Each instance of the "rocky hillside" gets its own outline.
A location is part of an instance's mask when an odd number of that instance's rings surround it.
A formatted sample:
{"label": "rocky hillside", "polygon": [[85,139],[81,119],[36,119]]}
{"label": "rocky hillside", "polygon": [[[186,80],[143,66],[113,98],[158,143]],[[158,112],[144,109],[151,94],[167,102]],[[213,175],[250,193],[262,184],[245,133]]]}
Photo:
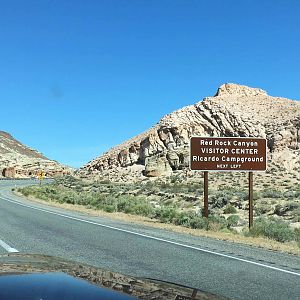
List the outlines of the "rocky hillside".
{"label": "rocky hillside", "polygon": [[262,137],[268,139],[268,156],[271,162],[279,163],[282,167],[288,171],[300,173],[300,102],[279,97],[269,96],[264,90],[235,84],[225,84],[219,87],[215,96],[205,98],[201,101],[193,105],[187,106],[163,117],[158,123],[147,131],[111,149],[99,157],[91,161],[80,169],[80,173],[85,176],[108,175],[114,180],[126,180],[138,177],[155,177],[166,174],[170,174],[177,170],[187,170],[189,165],[189,140],[191,136],[223,136]]}
{"label": "rocky hillside", "polygon": [[50,160],[37,151],[30,148],[24,145],[11,136],[8,132],[0,131],[0,177],[28,177],[37,175],[41,171],[45,172],[48,176],[52,176],[60,174],[67,174],[70,172],[70,168],[62,165],[55,161]]}

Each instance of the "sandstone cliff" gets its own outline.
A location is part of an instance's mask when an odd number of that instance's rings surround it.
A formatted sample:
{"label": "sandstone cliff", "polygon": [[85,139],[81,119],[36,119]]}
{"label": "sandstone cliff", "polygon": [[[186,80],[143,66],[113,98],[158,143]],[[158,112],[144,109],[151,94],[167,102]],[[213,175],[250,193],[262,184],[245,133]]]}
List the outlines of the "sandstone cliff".
{"label": "sandstone cliff", "polygon": [[41,171],[45,172],[49,176],[68,174],[71,170],[67,167],[62,165],[55,161],[50,160],[37,151],[30,148],[24,145],[11,136],[8,132],[0,131],[0,177],[26,177],[35,176]]}
{"label": "sandstone cliff", "polygon": [[82,175],[110,174],[112,172],[117,176],[125,170],[135,176],[159,176],[163,174],[169,174],[173,171],[187,169],[189,164],[189,140],[191,136],[225,136],[260,137],[267,138],[269,155],[271,161],[280,163],[284,168],[290,171],[299,167],[300,131],[300,102],[278,97],[269,96],[264,90],[235,84],[223,84],[218,90],[215,96],[206,98],[196,104],[184,107],[163,117],[157,124],[145,132],[111,149],[99,157],[91,161],[79,170]]}

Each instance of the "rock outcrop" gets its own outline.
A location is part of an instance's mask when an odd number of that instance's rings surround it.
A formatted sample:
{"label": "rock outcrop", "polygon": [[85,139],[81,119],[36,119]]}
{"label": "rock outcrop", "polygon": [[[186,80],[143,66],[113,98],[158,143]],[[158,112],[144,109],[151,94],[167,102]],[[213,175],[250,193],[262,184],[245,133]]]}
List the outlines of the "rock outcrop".
{"label": "rock outcrop", "polygon": [[163,117],[156,125],[145,132],[115,147],[87,164],[80,169],[80,173],[86,175],[94,175],[104,173],[108,173],[117,168],[120,174],[126,169],[129,173],[131,166],[142,165],[143,176],[159,176],[165,174],[169,174],[173,171],[187,169],[189,165],[189,141],[191,136],[208,136],[231,137],[235,136],[248,137],[262,137],[267,139],[269,156],[272,160],[277,161],[287,169],[299,168],[300,130],[300,102],[283,98],[269,96],[264,90],[235,84],[225,84],[219,87],[215,96],[206,98],[196,104],[184,107]]}
{"label": "rock outcrop", "polygon": [[11,136],[8,132],[0,131],[0,171],[1,169],[0,177],[18,178],[36,176],[42,171],[49,177],[57,175],[69,174],[72,171],[69,167],[62,165],[55,161],[50,160],[37,151],[30,148],[24,145]]}

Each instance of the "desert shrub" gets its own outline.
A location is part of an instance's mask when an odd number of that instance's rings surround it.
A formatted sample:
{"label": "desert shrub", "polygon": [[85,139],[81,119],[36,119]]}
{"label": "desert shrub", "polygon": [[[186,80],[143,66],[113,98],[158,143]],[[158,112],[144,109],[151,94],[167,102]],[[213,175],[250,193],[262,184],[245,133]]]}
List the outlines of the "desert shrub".
{"label": "desert shrub", "polygon": [[238,199],[243,200],[247,200],[248,198],[248,193],[245,191],[241,191],[243,190],[236,192],[235,194]]}
{"label": "desert shrub", "polygon": [[169,218],[170,222],[170,223],[195,229],[199,229],[212,230],[216,231],[226,227],[227,222],[226,222],[225,218],[220,217],[216,216],[210,216],[208,219],[204,217],[202,217],[198,215],[194,212],[177,212],[176,214],[172,215],[172,218]]}
{"label": "desert shrub", "polygon": [[104,211],[105,211],[110,213],[115,212],[115,206],[111,204],[107,204],[109,205],[104,205],[103,207]]}
{"label": "desert shrub", "polygon": [[283,205],[279,204],[276,205],[274,210],[274,214],[280,215],[280,216],[285,214],[289,211],[297,210],[299,208],[300,204],[298,202],[292,201],[294,202],[288,202]]}
{"label": "desert shrub", "polygon": [[61,198],[59,202],[64,203],[70,203],[74,204],[72,198],[71,199],[70,195],[66,194],[64,194]]}
{"label": "desert shrub", "polygon": [[280,215],[284,214],[282,213],[285,212],[283,206],[281,204],[277,204],[274,209],[274,214]]}
{"label": "desert shrub", "polygon": [[[241,193],[241,197],[240,198],[245,201],[246,200],[250,199],[249,198],[249,196],[248,192],[245,191]],[[253,191],[253,200],[258,200],[261,196],[261,194],[259,192],[255,191]]]}
{"label": "desert shrub", "polygon": [[224,212],[225,214],[229,214],[236,213],[237,211],[235,207],[233,205],[229,204],[225,207]]}
{"label": "desert shrub", "polygon": [[293,211],[293,217],[294,215],[293,221],[298,222],[300,222],[300,208],[297,209]]}
{"label": "desert shrub", "polygon": [[155,211],[155,218],[159,219],[161,222],[166,223],[173,223],[176,218],[178,213],[176,209],[173,207],[166,207],[162,206],[164,207],[158,208]]}
{"label": "desert shrub", "polygon": [[226,205],[228,204],[231,199],[232,195],[229,193],[225,191],[218,191],[209,198],[211,199],[209,199],[212,204],[213,207],[216,207],[221,208]]}
{"label": "desert shrub", "polygon": [[154,207],[145,199],[146,198],[127,195],[121,195],[117,197],[116,202],[115,200],[116,204],[117,211],[133,214],[147,216],[152,216],[154,213]]}
{"label": "desert shrub", "polygon": [[203,192],[203,188],[196,184],[191,184],[189,185],[188,186],[188,192],[193,193],[191,192],[195,192],[199,190],[201,194]]}
{"label": "desert shrub", "polygon": [[194,229],[204,229],[208,230],[208,220],[205,218],[198,216],[196,216],[190,220],[190,227]]}
{"label": "desert shrub", "polygon": [[90,202],[87,204],[85,204],[92,208],[100,209],[101,208],[100,205],[99,199],[96,197],[91,197]]}
{"label": "desert shrub", "polygon": [[173,184],[171,184],[167,185],[166,191],[170,193],[187,193],[188,191],[188,186],[183,184],[177,183]]}
{"label": "desert shrub", "polygon": [[[261,196],[259,192],[255,191],[253,191],[253,200],[258,200]],[[248,200],[248,197],[247,198]]]}
{"label": "desert shrub", "polygon": [[239,217],[238,215],[232,215],[228,217],[227,220],[227,228],[231,228],[233,226],[237,226],[238,223],[240,218]]}
{"label": "desert shrub", "polygon": [[275,189],[265,189],[261,192],[261,196],[264,198],[282,198],[282,192]]}
{"label": "desert shrub", "polygon": [[174,221],[173,219],[174,224],[183,226],[188,227],[190,227],[190,223],[192,219],[193,219],[195,215],[194,213],[184,212],[180,212],[175,216]]}
{"label": "desert shrub", "polygon": [[254,223],[254,226],[249,230],[248,234],[251,236],[264,236],[269,238],[281,242],[286,242],[290,241],[294,239],[294,233],[287,223],[284,222],[279,220],[272,220],[260,218],[261,219],[257,219]]}
{"label": "desert shrub", "polygon": [[170,178],[170,182],[173,183],[179,182],[179,177],[175,175],[172,175]]}
{"label": "desert shrub", "polygon": [[139,203],[134,206],[133,213],[137,215],[150,216],[151,216],[154,211],[154,209],[150,204],[146,203]]}
{"label": "desert shrub", "polygon": [[300,228],[295,228],[294,230],[295,240],[297,243],[298,247],[300,247]]}
{"label": "desert shrub", "polygon": [[261,204],[255,205],[255,211],[257,215],[259,215],[267,213],[269,210],[270,212],[271,207],[270,205],[263,203],[259,203]]}
{"label": "desert shrub", "polygon": [[98,182],[101,184],[110,184],[111,182],[109,181],[111,180],[105,179]]}
{"label": "desert shrub", "polygon": [[17,190],[22,193],[24,196],[28,196],[31,195],[35,197],[43,200],[47,200],[55,198],[55,196],[57,196],[56,192],[53,188],[46,186],[26,186],[28,187],[20,188]]}
{"label": "desert shrub", "polygon": [[218,231],[224,228],[227,228],[227,222],[225,218],[221,216],[214,215],[210,215],[208,218],[208,225],[207,227],[209,230]]}
{"label": "desert shrub", "polygon": [[90,205],[88,204],[92,203],[93,199],[94,199],[94,195],[90,193],[85,193],[80,197],[79,198],[77,204],[84,205]]}
{"label": "desert shrub", "polygon": [[28,190],[28,186],[27,188],[20,188],[19,187],[18,192],[22,193],[25,197],[28,197],[30,195],[30,191]]}
{"label": "desert shrub", "polygon": [[292,199],[297,198],[296,194],[297,193],[291,190],[284,192],[283,195],[284,198]]}

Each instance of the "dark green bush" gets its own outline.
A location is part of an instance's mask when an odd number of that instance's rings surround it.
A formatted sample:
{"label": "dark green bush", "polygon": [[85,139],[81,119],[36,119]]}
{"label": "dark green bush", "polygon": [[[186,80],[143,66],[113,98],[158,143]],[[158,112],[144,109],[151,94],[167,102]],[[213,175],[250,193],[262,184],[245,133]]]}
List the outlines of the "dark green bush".
{"label": "dark green bush", "polygon": [[237,211],[235,207],[233,205],[229,204],[225,207],[224,212],[225,214],[229,214],[236,213]]}
{"label": "dark green bush", "polygon": [[183,226],[188,227],[190,227],[190,223],[194,216],[195,215],[187,212],[180,212],[175,216],[174,221],[173,219],[174,224]]}
{"label": "dark green bush", "polygon": [[228,217],[227,220],[227,228],[231,228],[233,226],[237,226],[238,223],[240,218],[239,217],[238,215],[232,215]]}
{"label": "dark green bush", "polygon": [[119,195],[115,201],[117,210],[118,211],[127,213],[140,215],[152,217],[154,213],[154,207],[142,197],[131,196],[125,195]]}
{"label": "dark green bush", "polygon": [[20,192],[26,197],[30,195],[30,193],[28,189],[29,188],[25,189],[27,188],[22,188],[17,190]]}
{"label": "dark green bush", "polygon": [[270,220],[262,218],[259,218],[261,219],[257,219],[254,223],[254,226],[250,229],[248,234],[251,236],[264,236],[277,241],[281,242],[285,242],[292,241],[294,238],[294,233],[287,223],[284,222],[279,220]]}
{"label": "dark green bush", "polygon": [[155,217],[159,219],[161,222],[166,223],[173,223],[176,218],[178,214],[177,210],[173,207],[162,207],[160,208],[155,210]]}
{"label": "dark green bush", "polygon": [[104,211],[111,213],[115,211],[115,206],[113,205],[106,205],[103,207]]}
{"label": "dark green bush", "polygon": [[257,215],[265,214],[266,213],[271,210],[271,206],[269,204],[261,203],[257,204],[259,205],[255,205],[255,208],[254,208]]}
{"label": "dark green bush", "polygon": [[298,194],[295,192],[291,190],[284,192],[283,195],[284,198],[292,199],[297,198]]}
{"label": "dark green bush", "polygon": [[283,196],[282,192],[275,189],[265,189],[261,192],[261,196],[264,198],[282,198]]}
{"label": "dark green bush", "polygon": [[111,183],[110,180],[106,179],[103,180],[98,182],[101,184],[110,184]]}
{"label": "dark green bush", "polygon": [[226,228],[227,228],[227,222],[225,218],[226,217],[214,215],[210,215],[207,220],[208,224],[207,228],[211,230],[216,231]]}
{"label": "dark green bush", "polygon": [[205,218],[198,215],[194,212],[180,212],[174,217],[173,222],[175,225],[179,225],[195,229],[203,229],[207,230],[208,228],[208,220]]}
{"label": "dark green bush", "polygon": [[231,199],[232,195],[226,191],[218,191],[209,198],[211,199],[209,199],[212,204],[212,207],[216,207],[221,208],[226,205],[228,204]]}
{"label": "dark green bush", "polygon": [[194,229],[203,229],[208,230],[208,220],[205,218],[199,216],[195,216],[194,218],[190,220],[190,227]]}

